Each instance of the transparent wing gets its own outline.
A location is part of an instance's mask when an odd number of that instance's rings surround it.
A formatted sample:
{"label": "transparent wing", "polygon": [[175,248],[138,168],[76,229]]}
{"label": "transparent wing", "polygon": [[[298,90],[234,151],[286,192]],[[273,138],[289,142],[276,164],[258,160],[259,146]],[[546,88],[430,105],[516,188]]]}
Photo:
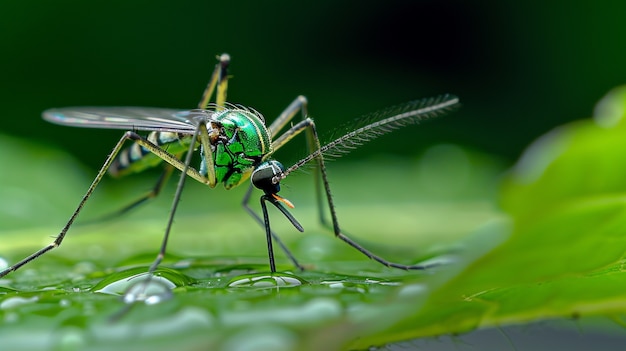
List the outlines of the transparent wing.
{"label": "transparent wing", "polygon": [[195,125],[189,117],[192,111],[188,110],[180,110],[159,108],[137,107],[70,107],[66,108],[57,108],[44,111],[43,118],[52,123],[77,127],[153,131],[162,131],[188,133],[193,133],[196,129]]}

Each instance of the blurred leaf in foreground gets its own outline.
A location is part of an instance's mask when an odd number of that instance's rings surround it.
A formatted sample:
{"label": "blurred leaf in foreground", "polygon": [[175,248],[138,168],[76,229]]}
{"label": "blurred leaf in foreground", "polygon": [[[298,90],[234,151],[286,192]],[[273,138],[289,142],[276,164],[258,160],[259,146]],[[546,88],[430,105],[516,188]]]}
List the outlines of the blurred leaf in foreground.
{"label": "blurred leaf in foreground", "polygon": [[[562,126],[545,135],[530,146],[519,162],[505,178],[501,190],[501,204],[510,216],[511,236],[506,242],[476,261],[432,294],[419,312],[399,324],[395,329],[398,338],[419,337],[465,332],[477,328],[517,324],[551,318],[601,315],[611,317],[623,315],[626,310],[626,276],[623,271],[624,257],[626,250],[626,161],[624,156],[626,148],[626,87],[620,87],[610,92],[599,104],[593,120],[583,120]],[[364,346],[368,341],[361,341],[355,345]],[[507,226],[502,222],[502,231]]]}

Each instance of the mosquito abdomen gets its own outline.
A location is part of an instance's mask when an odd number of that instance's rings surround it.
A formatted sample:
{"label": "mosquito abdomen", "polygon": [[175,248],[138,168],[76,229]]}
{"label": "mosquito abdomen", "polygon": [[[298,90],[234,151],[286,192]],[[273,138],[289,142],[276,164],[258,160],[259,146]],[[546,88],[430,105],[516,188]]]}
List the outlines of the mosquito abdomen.
{"label": "mosquito abdomen", "polygon": [[[162,163],[162,159],[153,154],[147,149],[137,143],[133,143],[131,146],[120,151],[108,170],[109,174],[115,177],[123,176],[130,173],[140,172],[148,168],[152,168]],[[177,155],[182,153],[188,149],[189,145],[189,136],[172,132],[150,132],[146,139],[150,142],[172,154]]]}

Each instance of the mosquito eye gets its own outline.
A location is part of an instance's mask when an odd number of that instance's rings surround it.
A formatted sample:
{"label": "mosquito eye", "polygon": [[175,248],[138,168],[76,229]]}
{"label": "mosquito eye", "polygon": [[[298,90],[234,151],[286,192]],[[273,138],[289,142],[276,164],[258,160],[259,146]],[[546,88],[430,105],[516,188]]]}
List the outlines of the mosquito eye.
{"label": "mosquito eye", "polygon": [[274,183],[273,179],[280,175],[285,171],[284,167],[281,163],[277,161],[272,160],[270,161],[264,162],[257,167],[253,172],[251,176],[251,180],[253,185],[268,194],[274,194],[280,192],[280,186],[279,182]]}

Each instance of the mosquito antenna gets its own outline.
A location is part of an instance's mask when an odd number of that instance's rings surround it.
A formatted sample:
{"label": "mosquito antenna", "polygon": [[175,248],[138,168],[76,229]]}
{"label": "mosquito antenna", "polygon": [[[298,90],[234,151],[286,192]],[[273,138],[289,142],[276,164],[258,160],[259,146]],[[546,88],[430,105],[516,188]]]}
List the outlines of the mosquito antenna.
{"label": "mosquito antenna", "polygon": [[280,175],[280,179],[286,178],[288,174],[298,169],[307,163],[321,155],[332,157],[347,153],[359,146],[389,132],[407,125],[416,124],[423,120],[433,118],[439,116],[452,110],[459,106],[459,100],[455,95],[446,94],[436,97],[417,100],[381,111],[365,117],[361,122],[365,125],[347,133],[340,137],[326,144],[319,149],[313,152],[287,169]]}

